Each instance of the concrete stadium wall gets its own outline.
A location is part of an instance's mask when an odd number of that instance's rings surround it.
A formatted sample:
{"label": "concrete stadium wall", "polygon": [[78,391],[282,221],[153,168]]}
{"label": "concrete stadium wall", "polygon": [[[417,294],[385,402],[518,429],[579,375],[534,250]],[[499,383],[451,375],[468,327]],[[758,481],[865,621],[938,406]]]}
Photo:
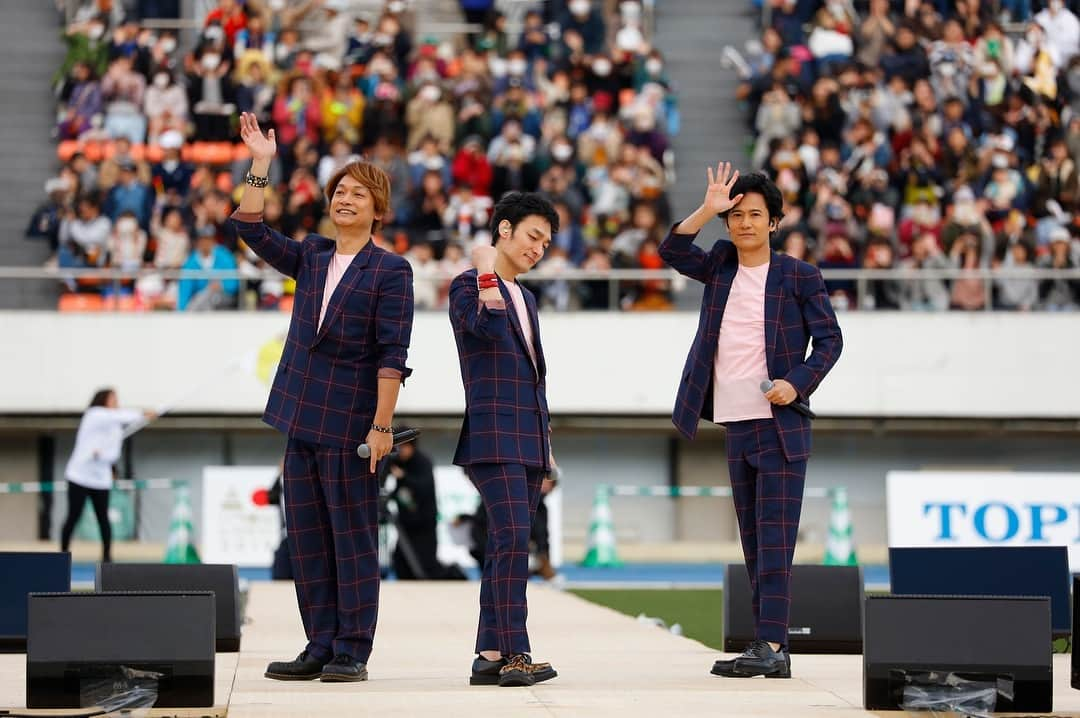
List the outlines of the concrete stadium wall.
{"label": "concrete stadium wall", "polygon": [[[1069,314],[948,313],[851,313],[840,315],[847,347],[836,369],[812,400],[821,416],[872,417],[922,417],[1057,418],[1078,416],[1080,384],[1070,380],[1080,348],[1080,320]],[[0,346],[0,414],[78,414],[97,386],[116,385],[124,405],[150,407],[175,404],[175,412],[198,414],[258,414],[268,391],[253,369],[258,349],[287,330],[288,317],[274,313],[227,314],[65,315],[31,312],[0,313],[4,336]],[[629,314],[578,313],[543,315],[543,339],[549,367],[549,402],[553,413],[640,416],[668,415],[697,319],[694,313]],[[459,369],[448,319],[443,311],[417,314],[409,363],[416,371],[401,394],[400,412],[413,415],[456,415],[463,406]]]}

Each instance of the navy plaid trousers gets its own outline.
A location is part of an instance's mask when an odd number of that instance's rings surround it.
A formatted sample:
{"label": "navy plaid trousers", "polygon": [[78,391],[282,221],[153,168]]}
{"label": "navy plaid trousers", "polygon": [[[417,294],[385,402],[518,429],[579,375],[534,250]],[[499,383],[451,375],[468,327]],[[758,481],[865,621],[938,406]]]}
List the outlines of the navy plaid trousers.
{"label": "navy plaid trousers", "polygon": [[488,515],[488,531],[480,594],[480,614],[475,651],[497,650],[504,656],[531,652],[526,626],[527,612],[526,590],[529,576],[528,563],[531,526],[540,498],[540,489],[545,470],[516,464],[474,464],[464,467],[480,494]]}
{"label": "navy plaid trousers", "polygon": [[800,517],[807,461],[788,461],[783,452],[775,421],[770,418],[725,423],[727,431],[727,454],[730,479],[745,561],[752,591],[752,603],[757,638],[787,646],[790,602],[790,576]]}
{"label": "navy plaid trousers", "polygon": [[306,650],[314,657],[326,661],[336,655],[346,655],[366,664],[371,653],[376,625],[380,571],[378,553],[378,481],[369,469],[370,459],[360,459],[353,448],[326,447],[291,438],[287,442],[283,480],[287,528],[294,579],[301,616],[308,641]]}

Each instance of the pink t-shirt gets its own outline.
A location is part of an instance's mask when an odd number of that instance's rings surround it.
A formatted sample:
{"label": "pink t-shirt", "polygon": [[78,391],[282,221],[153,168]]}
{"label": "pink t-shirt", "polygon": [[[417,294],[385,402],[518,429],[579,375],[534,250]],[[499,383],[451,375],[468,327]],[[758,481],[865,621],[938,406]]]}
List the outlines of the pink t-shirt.
{"label": "pink t-shirt", "polygon": [[329,303],[334,291],[340,282],[346,270],[356,256],[355,254],[347,255],[335,252],[328,267],[327,274],[319,320],[318,328],[320,329],[326,315]]}
{"label": "pink t-shirt", "polygon": [[535,350],[531,324],[527,307],[522,291],[518,284],[513,281],[506,281],[504,283],[510,295],[512,304],[519,320],[534,369],[537,367],[537,359]]}
{"label": "pink t-shirt", "polygon": [[732,283],[719,334],[713,377],[713,410],[715,423],[772,418],[771,404],[760,390],[761,381],[769,378],[765,348],[765,321],[764,317],[765,289],[769,266],[768,262],[755,267],[740,265]]}

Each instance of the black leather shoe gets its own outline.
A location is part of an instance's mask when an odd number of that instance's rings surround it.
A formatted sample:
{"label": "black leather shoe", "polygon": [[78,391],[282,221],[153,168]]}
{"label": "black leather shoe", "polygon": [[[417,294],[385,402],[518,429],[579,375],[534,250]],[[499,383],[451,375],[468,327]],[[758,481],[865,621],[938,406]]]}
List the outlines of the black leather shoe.
{"label": "black leather shoe", "polygon": [[501,669],[507,662],[505,658],[501,658],[497,660],[490,660],[478,655],[474,660],[472,664],[471,675],[469,682],[470,685],[497,685],[499,682],[499,673]]}
{"label": "black leather shoe", "polygon": [[321,677],[321,682],[355,682],[368,680],[368,673],[365,664],[354,660],[351,656],[342,654],[336,656],[322,668]]}
{"label": "black leather shoe", "polygon": [[790,658],[785,650],[774,651],[767,641],[755,640],[745,652],[734,660],[734,671],[738,674],[749,677],[761,675],[774,678],[791,678]]}
{"label": "black leather shoe", "polygon": [[548,663],[532,663],[531,657],[526,654],[515,654],[508,659],[506,663],[499,671],[498,685],[502,687],[527,687],[554,678],[558,675],[554,668]]}
{"label": "black leather shoe", "polygon": [[726,677],[746,678],[751,676],[740,673],[735,670],[735,662],[741,657],[755,657],[753,641],[744,651],[741,655],[731,659],[719,659],[715,661],[711,670],[711,674]]}
{"label": "black leather shoe", "polygon": [[735,672],[734,667],[736,659],[719,659],[715,661],[710,672],[713,675],[728,677],[747,677]]}
{"label": "black leather shoe", "polygon": [[267,678],[278,680],[313,680],[319,678],[323,670],[324,662],[313,657],[305,650],[295,659],[291,661],[276,661],[269,664],[264,675]]}

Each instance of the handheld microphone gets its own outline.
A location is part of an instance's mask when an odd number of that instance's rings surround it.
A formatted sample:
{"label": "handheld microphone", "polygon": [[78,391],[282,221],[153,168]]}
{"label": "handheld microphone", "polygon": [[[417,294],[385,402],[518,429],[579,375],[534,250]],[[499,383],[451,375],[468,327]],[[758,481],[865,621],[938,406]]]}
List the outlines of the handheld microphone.
{"label": "handheld microphone", "polygon": [[[420,429],[407,429],[402,431],[394,433],[392,442],[394,447],[413,441],[420,435]],[[371,457],[371,452],[370,447],[365,443],[358,445],[357,452],[358,457],[366,459]]]}
{"label": "handheld microphone", "polygon": [[[816,415],[805,402],[801,402],[797,397],[796,400],[786,405],[801,414],[811,419],[815,419]],[[773,380],[763,380],[759,386],[762,393],[768,393],[774,386]]]}

